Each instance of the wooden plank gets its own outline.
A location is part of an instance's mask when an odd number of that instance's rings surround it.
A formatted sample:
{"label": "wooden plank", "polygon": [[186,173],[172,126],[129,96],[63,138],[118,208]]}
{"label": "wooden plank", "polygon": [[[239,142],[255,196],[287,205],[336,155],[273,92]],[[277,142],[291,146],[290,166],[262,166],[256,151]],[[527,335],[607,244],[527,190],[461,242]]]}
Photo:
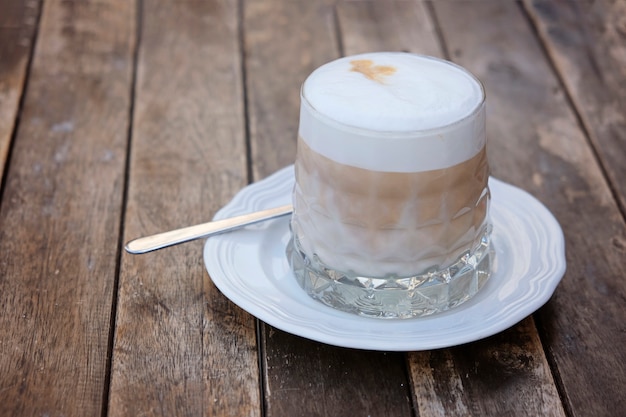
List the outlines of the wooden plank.
{"label": "wooden plank", "polygon": [[404,354],[395,352],[379,352],[339,348],[296,337],[265,325],[263,339],[266,344],[265,370],[266,374],[266,403],[268,416],[343,416],[356,415],[411,416],[410,388],[407,380]]}
{"label": "wooden plank", "polygon": [[511,2],[487,1],[483,2],[434,3],[446,42],[455,59],[485,80],[489,99],[488,129],[491,163],[495,176],[524,188],[542,200],[555,215],[563,227],[566,239],[568,271],[552,299],[535,317],[567,410],[570,415],[595,416],[623,414],[626,406],[622,390],[626,377],[626,345],[624,298],[626,290],[624,258],[626,237],[626,227],[605,179],[557,79],[549,66],[534,34],[518,5]]}
{"label": "wooden plank", "polygon": [[81,416],[102,414],[107,380],[111,310],[115,286],[120,220],[122,203],[134,37],[134,8],[127,1],[91,2],[47,1],[43,8],[38,40],[18,132],[13,149],[0,211],[0,373],[0,415],[50,415]]}
{"label": "wooden plank", "polygon": [[624,83],[626,76],[626,30],[624,19],[626,12],[626,3],[622,1],[564,1],[560,2],[527,0],[524,4],[574,104],[587,133],[597,152],[621,204],[622,212],[626,214],[626,163],[626,87]]}
{"label": "wooden plank", "polygon": [[40,7],[40,2],[36,0],[27,1],[17,0],[8,0],[0,3],[0,182],[2,179],[12,137],[15,127],[26,77],[29,59],[32,51]]}
{"label": "wooden plank", "polygon": [[532,319],[528,318],[520,324],[487,339],[449,349],[423,352],[414,352],[409,355],[409,363],[414,391],[420,416],[474,415],[518,415],[565,416],[548,364],[542,350],[538,334]]}
{"label": "wooden plank", "polygon": [[[428,352],[408,352],[409,370],[413,387],[414,400],[420,416],[459,415],[562,415],[563,411],[533,320],[529,319],[500,335],[478,342],[451,349]],[[436,24],[429,15],[424,3],[400,1],[382,3],[371,1],[342,3],[339,9],[339,19],[347,55],[370,50],[401,50],[444,57],[444,50],[438,40]],[[510,14],[502,17],[502,27],[520,21],[520,16]],[[487,95],[490,102],[495,96],[487,84]],[[454,25],[446,25],[444,36],[449,31],[454,31]],[[462,11],[467,4],[459,10],[459,18],[465,16]],[[468,31],[464,36],[471,38],[474,32]],[[481,15],[470,15],[478,20]]]}
{"label": "wooden plank", "polygon": [[[246,183],[245,134],[237,0],[157,2],[144,1],[134,112],[127,211],[124,235],[127,239],[206,221]],[[123,255],[120,282],[116,335],[114,344],[109,414],[114,415],[158,415],[171,416],[226,415],[259,416],[261,408],[258,362],[254,319],[229,301],[214,287],[204,270],[202,259],[202,241],[139,256]]]}
{"label": "wooden plank", "polygon": [[337,5],[339,22],[345,53],[347,55],[376,51],[401,51],[443,57],[443,52],[439,43],[435,23],[428,14],[425,1],[397,0],[382,2],[371,0],[366,1],[342,1]]}
{"label": "wooden plank", "polygon": [[324,0],[315,0],[310,2],[281,0],[261,1],[244,1],[244,23],[248,112],[252,172],[255,180],[261,179],[282,167],[293,163],[295,157],[300,97],[300,87],[309,73],[317,67],[339,56],[339,48],[334,38],[334,9]]}
{"label": "wooden plank", "polygon": [[[253,0],[245,3],[244,18],[248,106],[254,179],[258,179],[292,162],[295,157],[295,144],[297,134],[300,85],[311,71],[320,65],[337,57],[339,53],[335,32],[333,8],[322,1],[304,1],[276,0],[262,2]],[[266,393],[265,406],[266,416],[327,415],[410,415],[410,398],[403,355],[342,349],[306,340],[263,325],[262,346]]]}

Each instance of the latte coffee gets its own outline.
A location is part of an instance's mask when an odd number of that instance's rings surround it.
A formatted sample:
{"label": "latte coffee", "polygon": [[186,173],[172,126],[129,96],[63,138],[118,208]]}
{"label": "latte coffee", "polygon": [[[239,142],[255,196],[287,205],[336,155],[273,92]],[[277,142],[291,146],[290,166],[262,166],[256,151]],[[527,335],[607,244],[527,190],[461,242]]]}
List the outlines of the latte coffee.
{"label": "latte coffee", "polygon": [[291,223],[292,238],[288,248],[288,257],[298,283],[314,298],[332,307],[372,317],[415,317],[449,309],[469,299],[489,277],[491,260],[490,245],[488,169],[485,144],[485,96],[481,83],[463,68],[439,59],[404,53],[372,53],[338,59],[319,68],[310,75],[303,85],[294,194],[294,212]]}

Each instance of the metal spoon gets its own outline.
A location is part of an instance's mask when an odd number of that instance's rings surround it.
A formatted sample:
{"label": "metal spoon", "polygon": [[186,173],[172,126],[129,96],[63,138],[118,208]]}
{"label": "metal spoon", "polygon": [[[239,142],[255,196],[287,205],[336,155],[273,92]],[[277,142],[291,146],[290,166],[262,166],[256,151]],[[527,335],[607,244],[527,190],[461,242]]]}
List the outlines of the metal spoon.
{"label": "metal spoon", "polygon": [[293,209],[291,205],[286,205],[279,207],[255,212],[248,214],[220,220],[205,223],[174,230],[136,239],[129,242],[125,245],[125,250],[132,254],[142,254],[193,240],[204,238],[214,235],[234,230],[245,226],[264,221],[291,214]]}

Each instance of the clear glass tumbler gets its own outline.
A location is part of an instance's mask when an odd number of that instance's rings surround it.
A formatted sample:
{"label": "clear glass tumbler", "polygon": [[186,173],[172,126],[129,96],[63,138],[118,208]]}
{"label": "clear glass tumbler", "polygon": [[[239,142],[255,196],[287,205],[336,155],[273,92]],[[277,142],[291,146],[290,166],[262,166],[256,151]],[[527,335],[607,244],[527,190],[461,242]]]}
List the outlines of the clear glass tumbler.
{"label": "clear glass tumbler", "polygon": [[452,63],[431,57],[401,53],[372,53],[338,59],[319,68],[308,77],[302,88],[297,158],[295,163],[296,181],[293,195],[294,211],[291,222],[292,237],[287,248],[289,263],[299,284],[310,296],[331,307],[365,316],[383,318],[410,318],[447,310],[471,298],[489,279],[493,255],[490,242],[488,168],[485,131],[485,97],[483,85],[466,70]]}

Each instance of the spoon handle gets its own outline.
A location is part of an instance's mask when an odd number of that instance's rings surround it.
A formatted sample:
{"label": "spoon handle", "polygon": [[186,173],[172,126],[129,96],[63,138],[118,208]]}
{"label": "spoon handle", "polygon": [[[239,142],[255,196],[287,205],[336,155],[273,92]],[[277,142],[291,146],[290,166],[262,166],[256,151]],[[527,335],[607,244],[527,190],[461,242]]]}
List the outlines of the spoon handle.
{"label": "spoon handle", "polygon": [[279,207],[255,212],[243,215],[196,225],[157,234],[150,236],[138,238],[127,243],[125,247],[126,251],[132,254],[142,254],[197,239],[205,238],[214,235],[234,230],[245,226],[264,221],[287,215],[291,213],[293,209],[291,205],[287,205]]}

